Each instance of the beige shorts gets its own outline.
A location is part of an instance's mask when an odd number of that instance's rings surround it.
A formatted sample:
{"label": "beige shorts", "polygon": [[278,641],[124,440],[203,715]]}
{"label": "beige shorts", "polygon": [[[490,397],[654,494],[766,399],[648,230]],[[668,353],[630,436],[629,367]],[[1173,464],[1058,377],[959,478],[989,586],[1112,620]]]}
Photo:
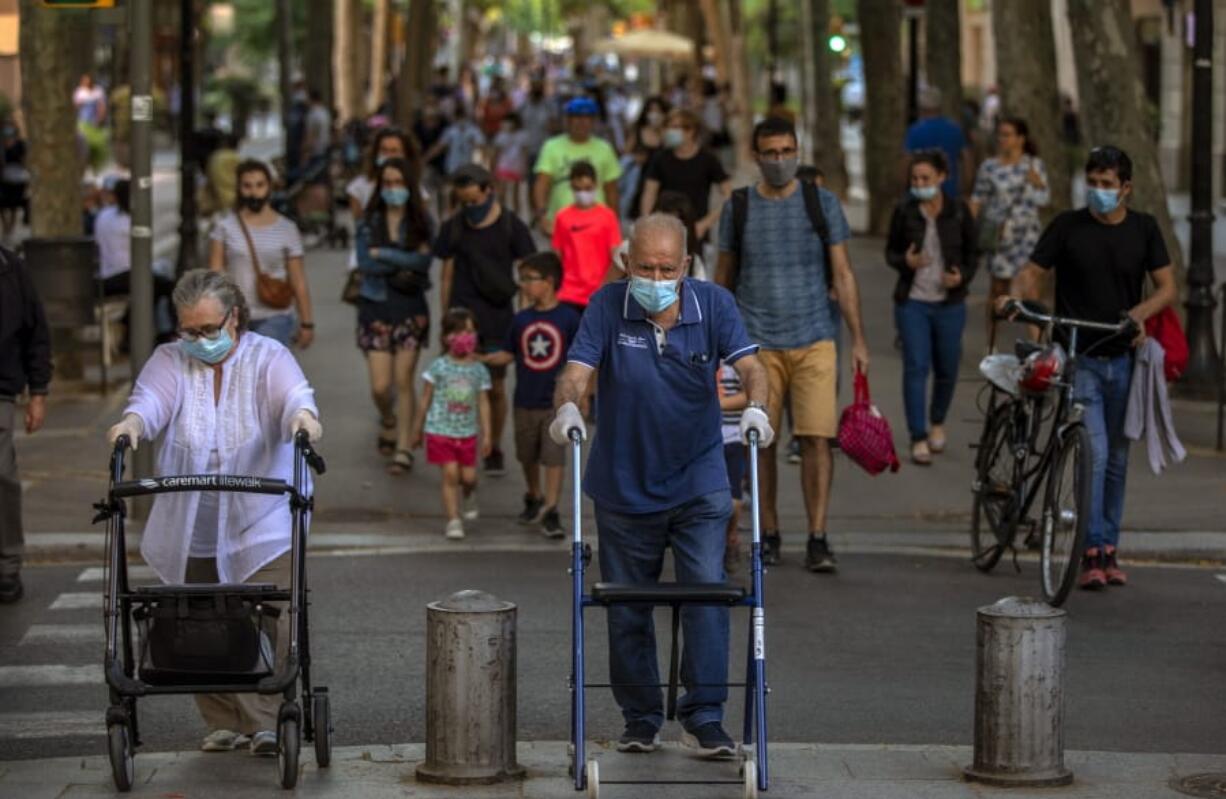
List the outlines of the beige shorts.
{"label": "beige shorts", "polygon": [[828,438],[837,436],[837,352],[834,340],[823,340],[802,348],[786,350],[759,350],[758,357],[766,369],[770,391],[768,405],[770,423],[777,434],[782,434],[782,415],[784,398],[790,395],[795,435]]}
{"label": "beige shorts", "polygon": [[535,463],[548,467],[560,467],[566,464],[566,448],[555,443],[549,436],[548,429],[555,416],[553,409],[529,409],[517,407],[513,409],[513,416],[515,436],[516,456],[521,464],[530,464]]}

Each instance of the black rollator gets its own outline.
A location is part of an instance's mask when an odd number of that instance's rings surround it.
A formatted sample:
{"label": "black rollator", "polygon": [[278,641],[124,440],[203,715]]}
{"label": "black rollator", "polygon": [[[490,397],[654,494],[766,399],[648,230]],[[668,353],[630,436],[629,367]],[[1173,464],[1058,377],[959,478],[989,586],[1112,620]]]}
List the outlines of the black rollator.
{"label": "black rollator", "polygon": [[[751,798],[768,789],[767,727],[766,723],[765,626],[758,471],[758,432],[749,432],[750,471],[753,529],[751,552],[751,586],[747,589],[739,585],[664,583],[647,585],[596,583],[589,594],[585,592],[585,571],[591,560],[591,547],[582,541],[581,438],[579,430],[571,430],[572,454],[573,529],[571,574],[573,591],[571,700],[571,771],[576,792],[586,790],[589,797],[598,798],[600,785],[693,784],[715,785],[722,784],[743,785],[745,797]],[[594,606],[608,607],[616,605],[666,606],[671,608],[671,642],[668,684],[634,685],[667,689],[666,717],[671,721],[676,715],[679,674],[679,650],[678,639],[681,607],[688,605],[720,605],[750,608],[751,612],[745,682],[724,685],[745,688],[744,732],[740,755],[740,780],[601,780],[597,759],[587,759],[585,747],[585,689],[618,687],[611,683],[587,683],[585,676],[584,609]]]}
{"label": "black rollator", "polygon": [[[293,482],[263,477],[209,474],[168,476],[123,481],[128,436],[119,436],[111,456],[109,490],[94,522],[107,521],[107,566],[105,608],[106,642],[104,666],[111,701],[106,716],[109,754],[115,785],[121,791],[129,791],[135,779],[134,752],[141,743],[136,699],[152,695],[226,693],[283,694],[277,728],[280,783],[286,789],[296,786],[301,739],[314,744],[317,766],[328,767],[331,753],[331,724],[327,688],[311,686],[307,580],[305,554],[309,517],[313,504],[307,469],[324,474],[325,462],[312,448],[304,431],[296,434]],[[166,493],[216,491],[288,496],[293,522],[289,588],[268,584],[207,584],[130,586],[125,545],[126,498]],[[276,619],[283,611],[290,614],[288,655],[278,669],[272,642]],[[303,703],[296,697],[301,683]]]}

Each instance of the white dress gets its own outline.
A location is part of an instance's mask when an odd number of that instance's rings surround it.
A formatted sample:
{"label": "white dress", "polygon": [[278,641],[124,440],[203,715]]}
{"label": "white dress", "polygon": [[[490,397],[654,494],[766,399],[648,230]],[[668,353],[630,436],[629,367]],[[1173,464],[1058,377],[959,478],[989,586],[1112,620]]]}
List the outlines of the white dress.
{"label": "white dress", "polygon": [[[304,408],[318,416],[313,390],[290,351],[276,341],[248,331],[240,336],[235,352],[223,365],[220,401],[214,404],[214,369],[184,353],[177,343],[160,345],[140,373],[124,413],[134,413],[143,420],[145,440],[163,436],[156,460],[156,475],[208,473],[211,452],[215,451],[220,473],[292,480],[294,451],[289,424],[295,412]],[[220,582],[239,583],[290,549],[292,537],[291,517],[287,497],[223,492],[217,495],[216,561]],[[141,546],[142,555],[164,583],[182,584],[200,509],[201,492],[158,494],[146,525]]]}

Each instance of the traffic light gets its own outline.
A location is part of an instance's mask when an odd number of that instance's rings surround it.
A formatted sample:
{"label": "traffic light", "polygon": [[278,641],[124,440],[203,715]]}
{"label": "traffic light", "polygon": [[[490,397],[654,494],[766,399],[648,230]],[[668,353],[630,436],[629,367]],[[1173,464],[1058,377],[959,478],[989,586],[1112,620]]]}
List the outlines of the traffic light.
{"label": "traffic light", "polygon": [[42,7],[47,8],[93,9],[115,8],[115,0],[41,0]]}

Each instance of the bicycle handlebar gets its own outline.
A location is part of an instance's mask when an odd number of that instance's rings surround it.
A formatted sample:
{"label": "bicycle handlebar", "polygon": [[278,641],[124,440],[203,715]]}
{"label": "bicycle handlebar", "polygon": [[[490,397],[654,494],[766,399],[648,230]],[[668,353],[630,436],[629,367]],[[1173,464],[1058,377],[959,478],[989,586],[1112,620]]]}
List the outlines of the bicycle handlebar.
{"label": "bicycle handlebar", "polygon": [[1140,330],[1137,324],[1131,317],[1126,317],[1118,323],[1105,323],[1061,317],[1051,314],[1045,314],[1034,310],[1023,301],[1015,300],[1009,300],[1003,307],[1003,311],[1007,317],[1041,325],[1049,325],[1057,327],[1075,328],[1120,334],[1130,331]]}

